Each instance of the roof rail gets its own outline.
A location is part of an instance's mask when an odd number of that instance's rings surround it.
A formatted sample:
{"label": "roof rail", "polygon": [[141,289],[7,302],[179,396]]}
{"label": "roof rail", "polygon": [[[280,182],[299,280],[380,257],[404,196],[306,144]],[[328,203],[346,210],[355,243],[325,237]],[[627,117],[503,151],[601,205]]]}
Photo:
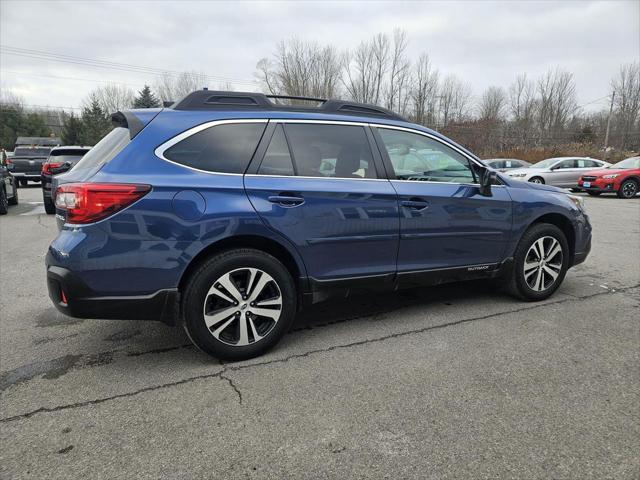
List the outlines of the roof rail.
{"label": "roof rail", "polygon": [[[281,110],[303,112],[308,112],[381,117],[396,120],[407,121],[403,117],[385,108],[373,105],[334,99],[327,99],[311,97],[278,95],[266,95],[261,93],[249,92],[219,91],[199,90],[191,93],[173,104],[170,108],[177,110],[218,110],[241,109]],[[277,100],[286,100],[316,102],[320,105],[312,106],[277,103]]]}

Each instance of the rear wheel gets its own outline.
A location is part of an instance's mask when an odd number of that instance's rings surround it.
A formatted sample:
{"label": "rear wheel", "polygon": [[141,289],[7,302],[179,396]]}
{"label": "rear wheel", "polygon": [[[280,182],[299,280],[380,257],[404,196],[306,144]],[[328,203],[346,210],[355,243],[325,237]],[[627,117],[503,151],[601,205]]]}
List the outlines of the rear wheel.
{"label": "rear wheel", "polygon": [[19,186],[22,187],[26,187],[28,184],[28,180],[26,179],[19,179]]}
{"label": "rear wheel", "polygon": [[514,258],[514,265],[508,287],[511,294],[528,301],[537,301],[546,299],[554,293],[560,285],[565,277],[569,262],[569,247],[564,233],[554,225],[541,223],[534,225],[527,230],[518,244]]}
{"label": "rear wheel", "polygon": [[623,181],[617,193],[619,198],[627,199],[635,197],[638,192],[638,184],[634,179],[630,179]]}
{"label": "rear wheel", "polygon": [[543,178],[541,177],[534,177],[530,179],[529,182],[539,184],[544,184],[545,182]]}
{"label": "rear wheel", "polygon": [[185,330],[194,344],[207,353],[218,358],[234,360],[246,359],[260,355],[275,345],[288,330],[293,321],[296,309],[296,289],[290,273],[276,258],[261,251],[250,249],[236,249],[219,254],[205,262],[189,279],[184,290],[182,305]]}
{"label": "rear wheel", "polygon": [[43,191],[43,197],[45,212],[48,214],[55,214],[56,209],[55,205],[50,196],[48,196]]}

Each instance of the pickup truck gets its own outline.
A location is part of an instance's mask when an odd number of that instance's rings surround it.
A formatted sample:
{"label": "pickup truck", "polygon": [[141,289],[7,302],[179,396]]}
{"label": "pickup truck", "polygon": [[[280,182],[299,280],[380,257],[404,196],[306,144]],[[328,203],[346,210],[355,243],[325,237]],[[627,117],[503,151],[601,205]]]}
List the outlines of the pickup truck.
{"label": "pickup truck", "polygon": [[40,182],[42,165],[47,159],[52,147],[42,146],[29,147],[21,146],[15,148],[14,154],[10,161],[14,164],[14,168],[11,173],[20,184],[20,186],[26,186],[28,181]]}

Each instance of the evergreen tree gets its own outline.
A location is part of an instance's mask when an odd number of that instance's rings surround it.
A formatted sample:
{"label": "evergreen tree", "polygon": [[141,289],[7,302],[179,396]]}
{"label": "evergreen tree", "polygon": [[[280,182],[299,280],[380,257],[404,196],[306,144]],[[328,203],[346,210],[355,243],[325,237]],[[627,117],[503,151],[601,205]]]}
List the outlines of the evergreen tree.
{"label": "evergreen tree", "polygon": [[82,130],[83,124],[80,118],[76,117],[73,112],[71,115],[65,118],[65,119],[61,136],[62,143],[65,145],[81,145]]}
{"label": "evergreen tree", "polygon": [[80,139],[80,143],[83,145],[95,145],[110,131],[112,127],[109,119],[97,100],[93,99],[90,104],[84,107],[82,113],[82,125]]}
{"label": "evergreen tree", "polygon": [[160,102],[156,96],[153,93],[148,85],[144,85],[144,87],[139,93],[137,97],[135,98],[133,106],[135,108],[152,108],[161,106]]}

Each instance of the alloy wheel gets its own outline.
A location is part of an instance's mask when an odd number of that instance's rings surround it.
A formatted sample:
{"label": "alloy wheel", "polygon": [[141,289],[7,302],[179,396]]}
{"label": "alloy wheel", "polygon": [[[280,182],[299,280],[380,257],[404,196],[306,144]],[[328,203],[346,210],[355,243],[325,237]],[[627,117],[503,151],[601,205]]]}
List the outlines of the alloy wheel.
{"label": "alloy wheel", "polygon": [[629,198],[630,198],[636,195],[638,188],[636,183],[632,181],[628,181],[622,185],[622,192],[624,197]]}
{"label": "alloy wheel", "polygon": [[550,236],[546,236],[538,239],[533,243],[527,252],[524,262],[524,279],[528,286],[533,290],[539,292],[545,291],[555,283],[561,272],[563,263],[563,253],[561,243],[555,238]]}
{"label": "alloy wheel", "polygon": [[260,269],[247,267],[233,270],[219,277],[211,287],[205,297],[203,311],[205,324],[213,337],[226,344],[234,346],[244,346],[258,342],[269,334],[280,318],[282,311],[282,295],[281,290],[274,278]]}
{"label": "alloy wheel", "polygon": [[541,179],[536,177],[529,181],[532,183],[538,184],[542,184],[544,182]]}

